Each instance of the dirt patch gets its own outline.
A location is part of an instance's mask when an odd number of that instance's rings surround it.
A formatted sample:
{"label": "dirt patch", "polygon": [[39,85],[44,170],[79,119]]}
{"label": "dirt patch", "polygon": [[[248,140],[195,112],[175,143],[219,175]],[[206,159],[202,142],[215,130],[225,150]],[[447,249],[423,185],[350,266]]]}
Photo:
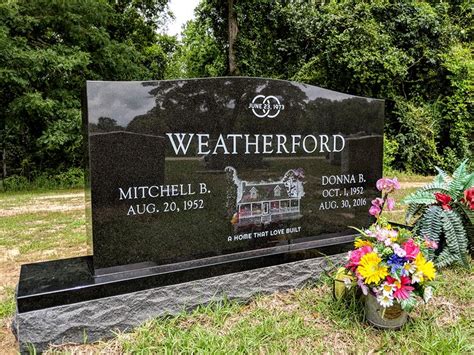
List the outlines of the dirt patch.
{"label": "dirt patch", "polygon": [[428,184],[430,182],[400,182],[400,185],[401,189],[418,188],[422,187]]}
{"label": "dirt patch", "polygon": [[36,200],[58,199],[65,199],[76,198],[80,198],[84,199],[84,193],[82,192],[78,193],[72,193],[60,194],[56,194],[41,196],[35,197]]}
{"label": "dirt patch", "polygon": [[7,355],[12,354],[18,354],[18,345],[14,336],[9,327],[11,323],[11,318],[2,320],[4,324],[0,326],[0,345],[1,353]]}
{"label": "dirt patch", "polygon": [[89,344],[73,344],[53,345],[46,351],[42,354],[51,355],[60,353],[64,353],[72,355],[93,355],[91,354],[118,355],[125,353],[117,340],[113,340],[106,342],[101,342]]}
{"label": "dirt patch", "polygon": [[[0,287],[6,287],[14,288],[18,283],[21,265],[28,263],[64,258],[82,256],[90,254],[89,246],[85,245],[83,246],[76,246],[72,247],[56,248],[53,250],[47,250],[30,253],[26,255],[20,255],[18,249],[11,249],[4,253],[5,249],[0,247],[0,253],[8,256],[0,261]],[[4,297],[4,291],[0,288],[0,300]]]}
{"label": "dirt patch", "polygon": [[52,195],[35,197],[19,206],[18,205],[6,207],[0,210],[0,217],[7,217],[22,214],[46,212],[62,212],[85,209],[85,204],[83,194],[76,194]]}
{"label": "dirt patch", "polygon": [[8,262],[10,263],[0,263],[0,299],[3,299],[5,296],[5,292],[3,288],[6,287],[14,288],[17,284],[20,272],[20,263]]}

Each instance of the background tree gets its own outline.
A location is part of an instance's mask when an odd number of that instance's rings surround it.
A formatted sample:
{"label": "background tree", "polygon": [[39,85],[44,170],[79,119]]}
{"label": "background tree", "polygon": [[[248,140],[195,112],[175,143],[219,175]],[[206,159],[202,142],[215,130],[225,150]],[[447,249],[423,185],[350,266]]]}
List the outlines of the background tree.
{"label": "background tree", "polygon": [[170,17],[165,0],[0,0],[0,137],[3,177],[17,174],[31,179],[40,174],[55,174],[81,165],[82,149],[80,99],[85,80],[141,80],[237,75],[295,80],[351,94],[386,99],[386,133],[387,161],[394,168],[432,174],[435,164],[449,171],[465,158],[471,158],[474,139],[472,96],[474,79],[472,2],[467,0],[390,2],[385,0],[366,2],[347,0],[339,2],[286,0],[202,0],[195,11],[196,17],[185,25],[181,40],[159,33]]}
{"label": "background tree", "polygon": [[20,174],[31,178],[42,172],[56,172],[81,165],[82,153],[81,114],[81,92],[86,80],[142,80],[163,78],[167,62],[176,45],[176,38],[157,34],[157,28],[167,19],[166,0],[67,0],[2,0],[0,7],[0,91],[1,117],[2,175]]}
{"label": "background tree", "polygon": [[[240,75],[296,80],[352,94],[386,99],[386,122],[387,144],[398,149],[392,149],[393,154],[390,158],[394,168],[422,173],[433,173],[435,164],[450,169],[472,153],[473,131],[472,106],[472,88],[474,77],[472,50],[472,4],[468,1],[456,1],[445,3],[434,1],[412,1],[392,3],[387,1],[363,2],[350,0],[341,2],[250,0],[233,2],[237,20],[238,32],[235,45],[235,64]],[[182,76],[222,75],[222,53],[229,54],[228,9],[229,2],[202,0],[196,12],[196,19],[187,26],[180,51]],[[206,40],[202,44],[188,41],[199,33],[206,33]],[[190,60],[186,53],[206,53]],[[217,50],[221,56],[211,56]],[[227,63],[226,75],[231,74]],[[199,63],[199,58],[206,58],[204,62]]]}

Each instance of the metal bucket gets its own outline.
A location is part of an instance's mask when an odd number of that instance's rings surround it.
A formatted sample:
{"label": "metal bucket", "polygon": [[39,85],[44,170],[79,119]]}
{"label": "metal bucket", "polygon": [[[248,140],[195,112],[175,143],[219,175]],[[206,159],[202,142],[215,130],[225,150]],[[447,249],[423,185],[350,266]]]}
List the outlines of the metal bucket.
{"label": "metal bucket", "polygon": [[369,293],[365,298],[365,313],[367,321],[373,325],[378,328],[387,329],[398,329],[406,323],[408,315],[406,311],[402,310],[401,306],[398,302],[394,302],[394,305],[386,308],[382,307],[377,301],[376,297]]}

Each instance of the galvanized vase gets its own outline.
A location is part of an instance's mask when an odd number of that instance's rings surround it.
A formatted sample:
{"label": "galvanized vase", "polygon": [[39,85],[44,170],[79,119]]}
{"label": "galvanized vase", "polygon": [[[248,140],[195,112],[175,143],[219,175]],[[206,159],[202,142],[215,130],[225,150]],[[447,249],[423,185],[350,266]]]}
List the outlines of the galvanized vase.
{"label": "galvanized vase", "polygon": [[386,308],[382,307],[377,301],[376,297],[369,293],[365,298],[365,312],[367,321],[373,325],[378,328],[387,329],[398,329],[406,323],[408,315],[406,311],[402,310],[400,303],[394,301],[394,305]]}

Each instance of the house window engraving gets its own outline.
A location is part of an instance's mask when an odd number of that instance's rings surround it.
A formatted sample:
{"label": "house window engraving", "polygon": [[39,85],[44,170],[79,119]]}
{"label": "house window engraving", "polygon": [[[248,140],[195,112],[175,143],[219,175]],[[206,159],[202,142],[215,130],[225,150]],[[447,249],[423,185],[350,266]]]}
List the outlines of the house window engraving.
{"label": "house window engraving", "polygon": [[251,191],[250,189],[250,198],[252,199],[256,199],[257,197],[257,189],[255,187],[252,187]]}
{"label": "house window engraving", "polygon": [[304,195],[304,190],[303,186],[304,174],[302,169],[288,170],[279,181],[262,181],[258,182],[242,180],[238,178],[236,170],[232,167],[227,167],[226,171],[232,174],[232,179],[237,188],[236,204],[233,208],[235,212],[232,218],[232,224],[237,227],[266,224],[288,220],[293,220],[301,217],[301,199]]}

